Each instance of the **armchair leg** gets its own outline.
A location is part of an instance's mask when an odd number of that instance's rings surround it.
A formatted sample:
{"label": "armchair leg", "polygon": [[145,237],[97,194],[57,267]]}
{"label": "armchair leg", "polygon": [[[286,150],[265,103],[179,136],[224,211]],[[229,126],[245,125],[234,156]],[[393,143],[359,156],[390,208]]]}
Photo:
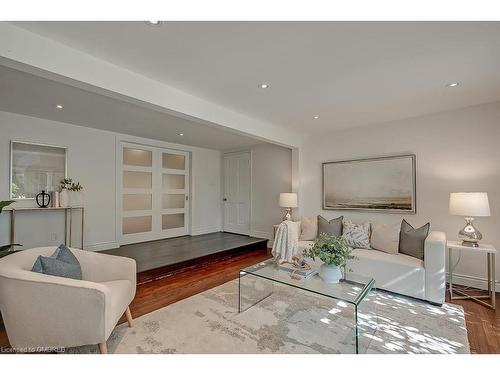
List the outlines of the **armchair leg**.
{"label": "armchair leg", "polygon": [[98,344],[100,353],[103,354],[107,354],[108,352],[107,345],[105,341],[104,343],[100,343]]}
{"label": "armchair leg", "polygon": [[126,317],[128,324],[129,327],[132,327],[133,325],[133,321],[130,309],[130,307],[127,307],[126,311],[125,312]]}

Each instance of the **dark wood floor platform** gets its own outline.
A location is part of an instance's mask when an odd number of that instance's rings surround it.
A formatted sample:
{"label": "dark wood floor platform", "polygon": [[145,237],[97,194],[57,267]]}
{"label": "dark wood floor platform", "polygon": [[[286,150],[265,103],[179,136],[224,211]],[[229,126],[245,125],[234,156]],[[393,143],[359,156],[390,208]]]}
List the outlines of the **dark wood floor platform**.
{"label": "dark wood floor platform", "polygon": [[128,257],[135,259],[137,263],[137,269],[138,273],[170,266],[190,261],[197,259],[202,261],[216,254],[234,251],[248,250],[265,247],[268,239],[263,239],[224,232],[213,233],[195,236],[187,236],[128,245],[121,246],[120,248],[102,251],[102,253]]}

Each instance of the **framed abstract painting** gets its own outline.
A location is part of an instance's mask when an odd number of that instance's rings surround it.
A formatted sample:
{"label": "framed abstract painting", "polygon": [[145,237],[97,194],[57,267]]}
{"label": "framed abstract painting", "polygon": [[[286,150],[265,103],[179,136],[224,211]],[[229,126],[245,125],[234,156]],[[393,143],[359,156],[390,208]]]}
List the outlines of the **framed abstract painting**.
{"label": "framed abstract painting", "polygon": [[323,163],[323,210],[352,210],[377,211],[391,213],[416,213],[416,158],[414,154],[329,162]]}

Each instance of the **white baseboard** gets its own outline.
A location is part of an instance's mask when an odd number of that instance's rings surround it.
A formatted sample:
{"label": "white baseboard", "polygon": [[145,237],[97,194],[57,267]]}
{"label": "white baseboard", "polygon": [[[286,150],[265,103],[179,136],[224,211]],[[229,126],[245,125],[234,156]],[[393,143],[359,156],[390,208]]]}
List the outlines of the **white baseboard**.
{"label": "white baseboard", "polygon": [[215,226],[207,226],[192,228],[191,233],[191,235],[199,235],[211,233],[218,232],[222,231],[221,227],[217,225]]}
{"label": "white baseboard", "polygon": [[[461,285],[475,288],[485,290],[487,290],[487,279],[485,278],[459,274],[453,273],[453,284]],[[496,291],[500,291],[500,281],[496,281],[495,286]],[[446,276],[447,283],[449,280],[449,274],[447,271]]]}
{"label": "white baseboard", "polygon": [[99,251],[117,248],[121,246],[118,243],[114,241],[109,241],[111,242],[105,242],[93,244],[86,244],[84,245],[84,249],[90,251]]}

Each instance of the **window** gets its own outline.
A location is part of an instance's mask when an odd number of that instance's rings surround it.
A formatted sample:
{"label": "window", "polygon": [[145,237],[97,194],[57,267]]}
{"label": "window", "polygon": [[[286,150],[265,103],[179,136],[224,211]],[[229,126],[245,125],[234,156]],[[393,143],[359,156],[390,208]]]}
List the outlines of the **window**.
{"label": "window", "polygon": [[11,178],[10,195],[11,199],[28,199],[33,198],[43,190],[48,191],[54,191],[58,189],[61,180],[66,177],[66,149],[61,147],[17,142],[12,141],[11,144]]}

